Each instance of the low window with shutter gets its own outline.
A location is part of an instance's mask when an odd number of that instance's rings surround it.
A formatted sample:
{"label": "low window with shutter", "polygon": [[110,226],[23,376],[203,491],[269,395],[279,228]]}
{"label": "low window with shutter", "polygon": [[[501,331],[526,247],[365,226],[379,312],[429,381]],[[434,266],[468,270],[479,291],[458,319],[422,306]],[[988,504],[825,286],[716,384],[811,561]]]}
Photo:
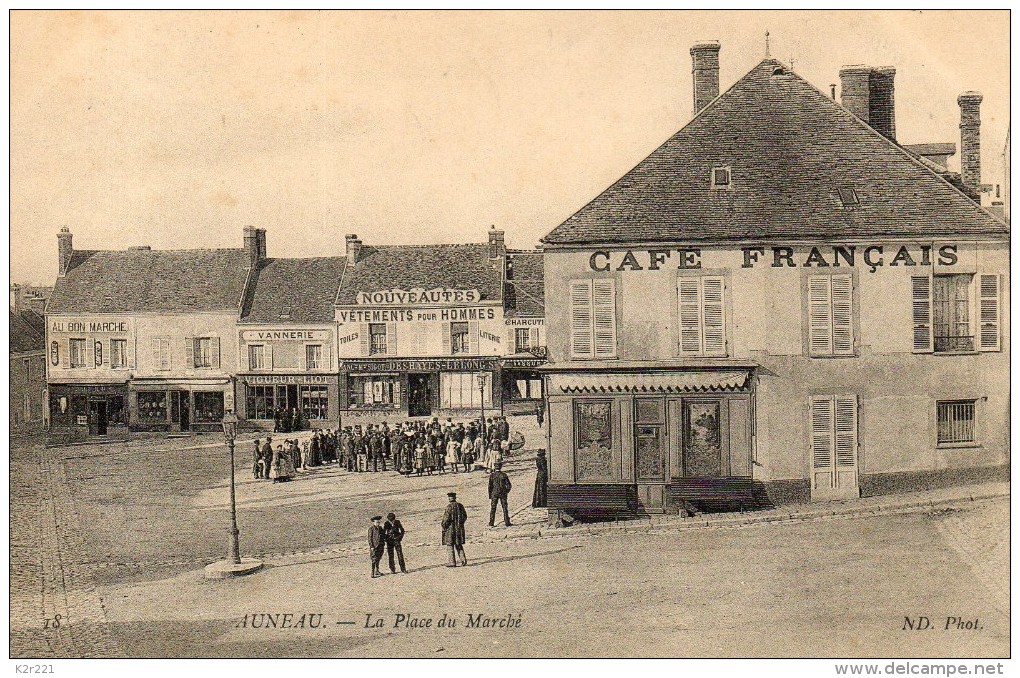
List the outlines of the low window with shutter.
{"label": "low window with shutter", "polygon": [[1000,279],[998,275],[984,275],[979,275],[979,307],[978,311],[979,329],[979,342],[978,346],[980,351],[1000,351]]}
{"label": "low window with shutter", "polygon": [[838,275],[830,276],[821,275],[808,277],[808,302],[809,348],[811,356],[830,356],[853,355],[854,351],[853,318],[853,284],[851,275]]}
{"label": "low window with shutter", "polygon": [[606,278],[571,281],[570,287],[571,325],[571,357],[580,359],[603,358],[615,358],[617,354],[617,333],[615,280]]}
{"label": "low window with shutter", "polygon": [[726,317],[726,290],[725,279],[721,276],[683,276],[678,279],[679,354],[690,356],[727,356]]}

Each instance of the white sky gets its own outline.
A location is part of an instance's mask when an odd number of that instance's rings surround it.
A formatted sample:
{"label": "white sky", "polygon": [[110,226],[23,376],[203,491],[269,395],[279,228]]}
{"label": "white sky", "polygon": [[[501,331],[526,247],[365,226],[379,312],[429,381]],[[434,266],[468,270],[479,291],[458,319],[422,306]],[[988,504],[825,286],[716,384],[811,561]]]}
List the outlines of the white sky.
{"label": "white sky", "polygon": [[957,95],[964,90],[982,91],[983,183],[1002,182],[1001,155],[1009,113],[1009,12],[765,12],[503,13],[19,12],[11,14],[11,280],[51,284],[56,268],[56,231],[68,224],[78,249],[121,249],[143,243],[157,248],[240,247],[243,225],[266,227],[269,256],[340,255],[345,233],[357,232],[366,243],[481,242],[490,223],[506,230],[508,245],[527,248],[619,177],[691,119],[690,44],[703,39],[719,39],[723,91],[764,57],[764,31],[771,32],[772,54],[825,92],[846,63],[896,67],[896,127],[901,143],[959,141]]}

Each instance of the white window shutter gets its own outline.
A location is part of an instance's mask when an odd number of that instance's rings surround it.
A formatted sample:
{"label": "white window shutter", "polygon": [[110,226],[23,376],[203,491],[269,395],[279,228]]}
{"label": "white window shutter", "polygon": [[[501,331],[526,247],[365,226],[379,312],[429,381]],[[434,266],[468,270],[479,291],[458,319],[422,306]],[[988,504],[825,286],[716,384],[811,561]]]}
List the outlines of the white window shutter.
{"label": "white window shutter", "polygon": [[112,340],[105,342],[100,342],[102,351],[101,360],[103,366],[109,367],[112,363],[112,359],[111,355],[112,349]]}
{"label": "white window shutter", "polygon": [[832,335],[833,353],[837,355],[852,355],[854,350],[853,321],[853,304],[852,300],[853,288],[852,275],[837,275],[831,277]]}
{"label": "white window shutter", "polygon": [[979,328],[978,332],[979,338],[978,347],[980,351],[999,351],[1001,346],[1000,335],[1000,275],[979,275]]}
{"label": "white window shutter", "polygon": [[930,276],[911,276],[912,290],[913,353],[928,353],[933,352],[932,309],[932,281]]}
{"label": "white window shutter", "polygon": [[856,468],[857,448],[857,395],[838,395],[834,397],[835,406],[834,429],[834,460],[836,468]]}
{"label": "white window shutter", "polygon": [[702,308],[700,279],[696,277],[679,277],[678,284],[679,345],[681,355],[696,355],[701,353],[703,344],[702,335]]}
{"label": "white window shutter", "polygon": [[535,328],[529,328],[529,340],[530,348],[533,349],[537,348],[541,345],[540,342],[539,330],[536,326]]}
{"label": "white window shutter", "polygon": [[570,291],[571,357],[584,359],[594,357],[593,315],[592,300],[592,280],[576,280],[570,282]]}
{"label": "white window shutter", "polygon": [[831,355],[833,351],[833,341],[831,307],[831,289],[829,276],[809,276],[808,281],[809,348],[811,355]]}
{"label": "white window shutter", "polygon": [[266,343],[263,349],[263,369],[271,370],[274,366],[273,361],[273,343]]}
{"label": "white window shutter", "polygon": [[195,339],[191,337],[187,337],[184,339],[185,347],[186,363],[189,369],[196,367],[195,343]]}
{"label": "white window shutter", "polygon": [[615,357],[617,352],[616,310],[615,297],[615,280],[602,278],[592,280],[593,313],[594,323],[594,349],[595,357]]}
{"label": "white window shutter", "polygon": [[211,363],[213,368],[220,369],[220,337],[211,337]]}
{"label": "white window shutter", "polygon": [[159,337],[160,345],[160,369],[164,371],[168,371],[171,369],[172,357],[170,341],[170,337]]}
{"label": "white window shutter", "polygon": [[368,356],[370,353],[370,329],[368,324],[364,323],[359,325],[359,337],[360,351],[363,356]]}
{"label": "white window shutter", "polygon": [[64,369],[68,369],[70,365],[69,355],[70,356],[70,339],[58,343],[58,350],[61,354],[60,359],[60,366]]}
{"label": "white window shutter", "polygon": [[85,368],[92,369],[96,368],[96,353],[95,346],[97,342],[89,337],[86,341],[86,363]]}
{"label": "white window shutter", "polygon": [[135,338],[132,334],[125,343],[127,368],[131,369],[136,369],[136,343]]}
{"label": "white window shutter", "polygon": [[830,396],[814,396],[811,400],[810,410],[811,438],[810,442],[813,474],[813,487],[833,487],[834,480],[834,398]]}
{"label": "white window shutter", "polygon": [[704,355],[723,356],[727,355],[725,320],[725,281],[724,277],[705,276],[701,278],[702,290],[702,314],[703,324],[702,333],[704,345]]}
{"label": "white window shutter", "polygon": [[397,353],[397,323],[388,323],[386,327],[387,335],[387,354],[394,357]]}
{"label": "white window shutter", "polygon": [[479,355],[480,351],[479,342],[480,342],[479,331],[479,323],[476,321],[470,321],[468,324],[468,331],[469,353],[471,355]]}

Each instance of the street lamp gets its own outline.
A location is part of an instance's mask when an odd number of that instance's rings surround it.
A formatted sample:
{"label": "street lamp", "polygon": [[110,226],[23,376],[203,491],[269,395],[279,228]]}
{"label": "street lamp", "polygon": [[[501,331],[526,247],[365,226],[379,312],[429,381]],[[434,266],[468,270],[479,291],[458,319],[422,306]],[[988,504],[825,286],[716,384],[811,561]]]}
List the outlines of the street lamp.
{"label": "street lamp", "polygon": [[483,441],[487,444],[485,417],[484,394],[484,389],[486,381],[486,376],[484,372],[477,373],[477,381],[480,393],[481,415],[481,432]]}
{"label": "street lamp", "polygon": [[233,412],[228,410],[221,421],[225,441],[229,449],[230,457],[230,538],[228,558],[211,564],[205,568],[206,578],[224,578],[249,574],[262,568],[262,562],[248,557],[242,561],[239,551],[239,532],[236,517],[235,478],[235,446],[238,418]]}

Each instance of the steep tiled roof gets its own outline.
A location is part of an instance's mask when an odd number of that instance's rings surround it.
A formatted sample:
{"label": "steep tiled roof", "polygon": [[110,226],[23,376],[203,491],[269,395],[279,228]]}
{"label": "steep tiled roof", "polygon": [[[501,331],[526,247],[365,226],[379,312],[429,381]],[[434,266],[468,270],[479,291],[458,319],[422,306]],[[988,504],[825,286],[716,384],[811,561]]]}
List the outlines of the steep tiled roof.
{"label": "steep tiled roof", "polygon": [[510,317],[544,317],[544,258],[542,252],[529,251],[531,252],[508,252],[509,263],[512,267],[512,277],[508,274],[506,285],[505,316]]}
{"label": "steep tiled roof", "polygon": [[66,275],[58,279],[47,308],[47,313],[192,312],[230,310],[237,311],[249,266],[248,256],[243,249],[202,249],[186,250],[75,251]]}
{"label": "steep tiled roof", "polygon": [[11,311],[9,329],[10,354],[45,350],[45,338],[44,325],[40,324],[41,317],[31,311],[25,311],[17,314]]}
{"label": "steep tiled roof", "polygon": [[250,284],[252,291],[242,311],[241,321],[266,323],[279,322],[331,322],[334,318],[334,303],[347,258],[339,257],[317,258],[287,259],[268,259],[261,262],[253,279]]}
{"label": "steep tiled roof", "polygon": [[[1006,234],[1006,227],[909,153],[882,136],[777,61],[767,58],[709,105],[686,126],[623,177],[543,238],[549,244],[736,240],[807,237],[818,238],[908,236],[925,237]],[[713,191],[709,182],[713,167],[731,167],[733,188]],[[855,188],[861,204],[853,209],[842,209],[837,188]]]}
{"label": "steep tiled roof", "polygon": [[347,267],[336,303],[343,305],[356,304],[358,292],[384,290],[425,288],[478,289],[483,301],[502,301],[502,272],[490,263],[487,244],[445,244],[420,246],[364,246],[357,264]]}

